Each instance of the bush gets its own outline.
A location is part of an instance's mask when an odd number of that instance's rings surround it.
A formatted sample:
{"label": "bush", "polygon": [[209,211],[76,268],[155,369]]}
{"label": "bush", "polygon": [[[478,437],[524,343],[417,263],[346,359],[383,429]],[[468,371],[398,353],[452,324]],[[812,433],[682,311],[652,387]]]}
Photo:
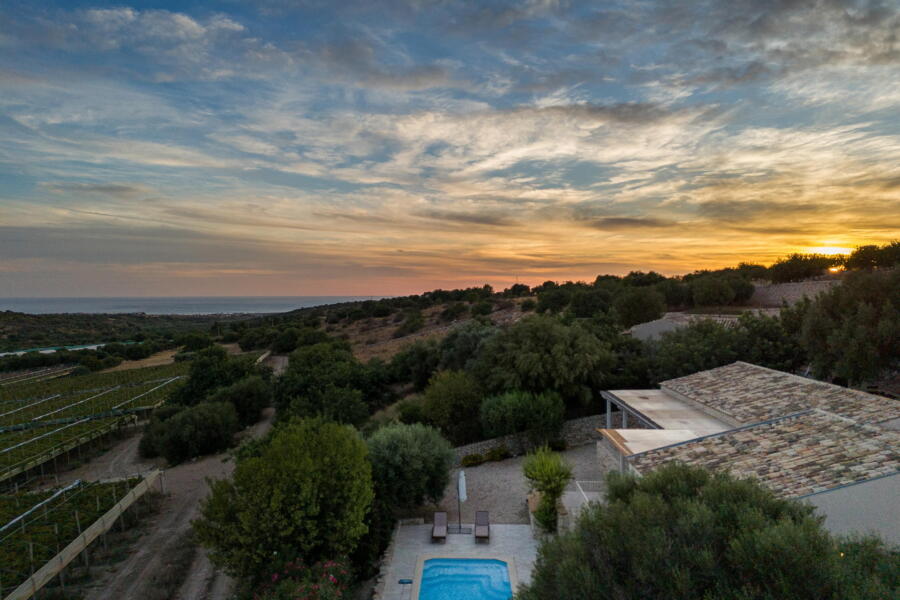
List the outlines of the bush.
{"label": "bush", "polygon": [[526,432],[531,443],[536,446],[547,443],[558,436],[565,418],[565,407],[560,396],[552,392],[541,394],[516,391],[485,399],[480,406],[480,421],[485,438],[493,438],[507,435]]}
{"label": "bush", "polygon": [[478,412],[482,398],[482,393],[476,380],[466,372],[458,371],[442,371],[434,376],[425,392],[425,413],[429,422],[438,427],[448,439],[456,445],[461,445],[479,439],[480,428],[478,422]]}
{"label": "bush", "polygon": [[262,410],[271,405],[271,389],[268,383],[261,376],[250,376],[219,390],[209,397],[209,402],[228,402],[234,406],[238,416],[239,423],[245,427],[253,424],[259,421]]}
{"label": "bush", "polygon": [[699,306],[721,306],[729,304],[735,299],[735,293],[728,281],[721,277],[709,276],[704,276],[693,280],[691,283],[691,292],[694,305]]}
{"label": "bush", "polygon": [[160,455],[161,441],[165,434],[167,427],[165,423],[167,420],[184,410],[185,407],[177,404],[166,404],[154,410],[151,417],[150,421],[146,427],[139,443],[139,455],[144,458],[152,458]]}
{"label": "bush", "polygon": [[439,343],[440,368],[448,370],[463,370],[471,367],[487,340],[497,333],[497,327],[476,321],[472,321],[454,329]]}
{"label": "bush", "polygon": [[491,448],[485,452],[484,457],[486,461],[501,461],[512,457],[511,451],[504,445],[500,445]]}
{"label": "bush", "polygon": [[833,539],[822,527],[813,507],[794,500],[780,499],[755,481],[735,479],[725,474],[714,475],[695,467],[671,464],[639,478],[610,473],[606,504],[592,503],[582,513],[574,529],[542,544],[530,584],[522,587],[517,598],[524,600],[555,600],[562,597],[589,600],[612,600],[621,598],[739,600],[762,599],[828,600],[892,598],[897,585],[898,557],[878,541],[846,542]]}
{"label": "bush", "polygon": [[437,368],[440,360],[440,354],[436,340],[420,340],[406,346],[392,358],[389,367],[389,371],[392,377],[397,381],[411,382],[416,390],[424,390]]}
{"label": "bush", "polygon": [[377,495],[389,505],[400,509],[417,507],[427,501],[436,502],[440,500],[449,481],[451,468],[455,456],[452,448],[436,429],[420,424],[394,424],[377,430],[367,441],[372,469],[372,476]]}
{"label": "bush", "polygon": [[665,299],[662,294],[650,287],[629,287],[618,294],[613,303],[620,323],[623,327],[628,328],[634,325],[659,319],[664,313],[666,308]]}
{"label": "bush", "polygon": [[471,370],[488,392],[499,394],[515,389],[539,394],[549,391],[558,392],[567,404],[586,406],[594,399],[595,390],[604,389],[604,380],[615,364],[615,357],[607,344],[601,341],[580,322],[570,325],[564,324],[554,317],[533,315],[523,319],[486,340]]}
{"label": "bush", "polygon": [[367,529],[365,519],[373,499],[371,472],[365,443],[353,428],[314,419],[293,421],[275,430],[269,441],[256,453],[238,461],[232,479],[212,481],[210,494],[201,505],[201,517],[192,524],[197,540],[210,551],[211,561],[231,575],[258,582],[268,571],[273,560],[291,561],[300,558],[309,564],[349,554]]}
{"label": "bush", "polygon": [[547,447],[542,447],[527,456],[523,464],[523,472],[529,483],[530,490],[540,492],[540,502],[535,517],[546,532],[555,532],[557,527],[557,503],[572,477],[572,468],[560,455],[552,451]]}
{"label": "bush", "polygon": [[485,315],[489,315],[493,310],[493,305],[490,301],[484,300],[474,304],[471,308],[471,314],[474,316]]}
{"label": "bush", "polygon": [[428,422],[424,407],[420,398],[415,398],[405,399],[398,403],[397,407],[398,419],[401,423],[408,424],[421,423],[426,424]]}
{"label": "bush", "polygon": [[479,453],[473,453],[467,455],[462,458],[460,462],[463,467],[473,467],[482,464],[486,461],[485,457]]}
{"label": "bush", "polygon": [[454,321],[466,314],[469,310],[467,305],[461,302],[454,302],[445,308],[440,314],[441,321],[448,322]]}
{"label": "bush", "polygon": [[339,387],[329,383],[324,389],[314,392],[307,396],[295,398],[289,405],[289,411],[291,415],[301,417],[313,417],[320,416],[339,423],[360,426],[369,417],[369,411],[360,390],[345,386]]}
{"label": "bush", "polygon": [[263,585],[254,593],[253,600],[295,600],[301,598],[305,600],[339,600],[350,597],[348,589],[352,579],[348,565],[344,562],[330,560],[307,567],[301,563],[292,561],[287,563],[284,568],[270,574]]}
{"label": "bush", "polygon": [[521,303],[520,308],[522,312],[526,312],[535,311],[537,304],[534,300],[529,298],[525,300]]}
{"label": "bush", "polygon": [[233,405],[224,402],[220,403],[204,403],[179,412],[164,422],[163,432],[158,439],[156,450],[172,464],[177,464],[190,458],[222,450],[230,446],[235,432],[239,429],[238,417]]}
{"label": "bush", "polygon": [[419,331],[425,324],[423,315],[418,311],[413,311],[408,313],[404,321],[393,334],[393,338],[403,337]]}

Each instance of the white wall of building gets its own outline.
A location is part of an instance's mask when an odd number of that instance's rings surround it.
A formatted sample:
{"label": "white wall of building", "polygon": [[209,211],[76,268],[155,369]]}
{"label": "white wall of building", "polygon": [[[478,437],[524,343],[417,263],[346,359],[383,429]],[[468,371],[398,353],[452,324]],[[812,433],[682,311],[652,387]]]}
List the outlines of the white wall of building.
{"label": "white wall of building", "polygon": [[894,475],[868,481],[805,497],[805,500],[815,506],[820,514],[826,517],[825,527],[833,533],[839,534],[862,533],[874,533],[890,544],[900,545],[900,473]]}

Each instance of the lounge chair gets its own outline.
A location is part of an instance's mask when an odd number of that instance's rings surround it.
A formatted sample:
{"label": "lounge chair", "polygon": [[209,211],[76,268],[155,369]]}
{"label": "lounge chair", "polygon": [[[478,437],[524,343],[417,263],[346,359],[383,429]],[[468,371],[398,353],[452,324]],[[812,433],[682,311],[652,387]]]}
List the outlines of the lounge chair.
{"label": "lounge chair", "polygon": [[446,541],[448,527],[447,525],[448,521],[447,512],[435,512],[434,514],[432,534],[432,541],[437,541],[441,540]]}
{"label": "lounge chair", "polygon": [[476,540],[483,540],[488,541],[490,538],[490,532],[489,511],[475,511],[475,522],[474,533]]}

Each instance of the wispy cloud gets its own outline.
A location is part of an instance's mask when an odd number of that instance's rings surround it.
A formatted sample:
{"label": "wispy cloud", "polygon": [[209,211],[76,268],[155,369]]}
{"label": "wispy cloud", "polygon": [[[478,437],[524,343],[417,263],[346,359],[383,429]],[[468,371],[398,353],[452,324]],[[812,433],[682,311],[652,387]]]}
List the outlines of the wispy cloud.
{"label": "wispy cloud", "polygon": [[329,2],[199,3],[188,9],[97,8],[96,3],[12,3],[0,9],[0,224],[5,228],[0,296],[48,293],[82,283],[102,293],[129,289],[207,293],[397,293],[472,282],[591,277],[600,271],[654,268],[669,272],[752,259],[765,260],[827,239],[846,245],[890,240],[900,235],[900,87],[900,7],[885,2],[828,0],[731,3],[504,1],[492,3],[402,1],[331,3]]}

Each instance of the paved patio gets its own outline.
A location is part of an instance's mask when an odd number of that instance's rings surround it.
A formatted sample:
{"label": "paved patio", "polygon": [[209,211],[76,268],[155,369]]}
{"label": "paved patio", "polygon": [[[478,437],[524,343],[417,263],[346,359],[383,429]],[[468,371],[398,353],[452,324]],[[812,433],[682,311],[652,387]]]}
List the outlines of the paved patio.
{"label": "paved patio", "polygon": [[387,576],[381,600],[409,600],[413,585],[402,586],[398,584],[398,579],[414,579],[417,563],[420,556],[429,555],[472,558],[511,557],[513,559],[519,584],[530,582],[533,565],[536,558],[538,542],[533,538],[530,525],[492,524],[490,543],[476,542],[473,535],[448,534],[446,543],[432,543],[431,538],[432,525],[405,525],[398,529],[392,544],[393,552],[387,571]]}
{"label": "paved patio", "polygon": [[[526,504],[527,484],[522,471],[524,456],[496,462],[490,462],[474,467],[466,467],[468,501],[462,507],[462,520],[472,522],[475,510],[490,510],[491,523],[524,524],[529,522]],[[607,473],[597,460],[596,444],[592,443],[565,451],[561,454],[572,465],[574,480],[602,481]],[[458,469],[454,469],[438,510],[447,511],[451,522],[456,522],[458,513],[457,496],[457,477]],[[430,520],[432,507],[420,515]],[[605,490],[604,485],[597,490],[597,500]]]}

